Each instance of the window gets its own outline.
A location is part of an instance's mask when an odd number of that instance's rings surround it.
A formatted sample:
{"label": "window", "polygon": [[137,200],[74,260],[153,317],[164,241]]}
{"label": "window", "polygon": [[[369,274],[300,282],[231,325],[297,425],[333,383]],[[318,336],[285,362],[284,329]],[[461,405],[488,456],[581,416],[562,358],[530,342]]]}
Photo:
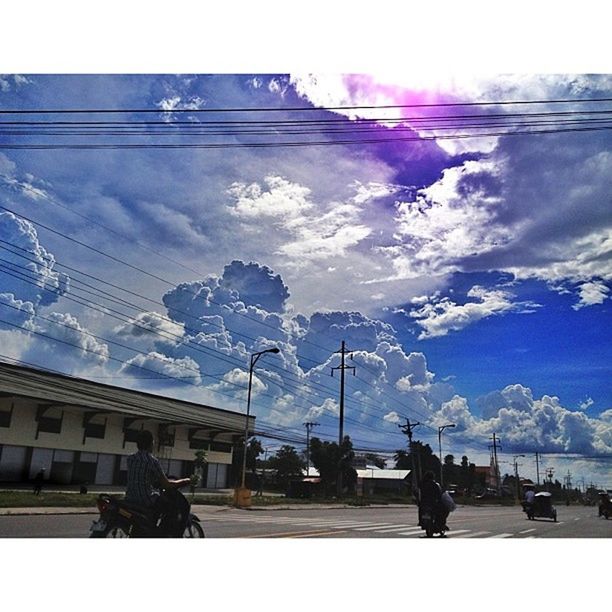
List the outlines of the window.
{"label": "window", "polygon": [[189,447],[190,449],[201,450],[208,450],[209,448],[209,442],[207,441],[195,438],[191,438],[189,441]]}
{"label": "window", "polygon": [[131,442],[136,443],[137,441],[138,436],[141,430],[135,429],[124,429],[124,441],[127,442]]}
{"label": "window", "polygon": [[105,436],[106,422],[101,424],[89,422],[85,425],[84,432],[85,437],[101,439],[104,439]]}
{"label": "window", "polygon": [[40,416],[38,422],[38,431],[41,432],[57,434],[61,433],[62,421],[62,417]]}
{"label": "window", "polygon": [[6,428],[10,427],[13,409],[12,410],[12,406],[10,410],[0,410],[0,427],[6,427]]}
{"label": "window", "polygon": [[216,442],[212,442],[210,445],[210,450],[219,452],[230,453],[232,450],[232,445],[229,443]]}

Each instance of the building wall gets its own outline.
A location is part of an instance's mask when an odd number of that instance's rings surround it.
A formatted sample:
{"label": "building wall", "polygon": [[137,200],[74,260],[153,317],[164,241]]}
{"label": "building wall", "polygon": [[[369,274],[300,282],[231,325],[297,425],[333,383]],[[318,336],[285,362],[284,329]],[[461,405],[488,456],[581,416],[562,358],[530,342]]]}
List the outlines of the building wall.
{"label": "building wall", "polygon": [[[13,407],[9,427],[0,426],[0,481],[5,480],[15,481],[21,465],[25,464],[23,478],[33,478],[41,467],[45,467],[46,477],[60,483],[84,481],[106,484],[121,483],[118,477],[125,465],[125,457],[137,450],[136,443],[124,441],[124,416],[116,414],[97,415],[92,422],[98,424],[106,423],[104,438],[84,438],[83,417],[86,411],[76,406],[50,408],[44,416],[61,419],[61,433],[39,432],[36,437],[37,425],[36,417],[38,402],[25,398],[4,398],[0,399],[0,411],[5,414]],[[155,448],[155,453],[174,476],[183,476],[187,462],[195,460],[195,449],[190,448],[188,426],[170,426],[170,430],[175,434],[174,446]],[[217,476],[213,479],[216,487],[226,487],[227,466],[232,462],[232,453],[216,450],[207,450],[207,461]],[[129,427],[133,429],[150,429],[157,441],[159,424],[156,420],[137,420]],[[222,435],[215,441],[228,444],[229,440]]]}

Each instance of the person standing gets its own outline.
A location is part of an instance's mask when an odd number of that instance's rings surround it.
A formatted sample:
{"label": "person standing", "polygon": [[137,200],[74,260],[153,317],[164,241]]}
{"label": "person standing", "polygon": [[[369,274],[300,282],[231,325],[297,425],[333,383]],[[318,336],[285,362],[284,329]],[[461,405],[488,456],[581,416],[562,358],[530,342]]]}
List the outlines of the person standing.
{"label": "person standing", "polygon": [[35,495],[40,495],[43,486],[45,469],[41,468],[34,478],[34,486],[33,491]]}

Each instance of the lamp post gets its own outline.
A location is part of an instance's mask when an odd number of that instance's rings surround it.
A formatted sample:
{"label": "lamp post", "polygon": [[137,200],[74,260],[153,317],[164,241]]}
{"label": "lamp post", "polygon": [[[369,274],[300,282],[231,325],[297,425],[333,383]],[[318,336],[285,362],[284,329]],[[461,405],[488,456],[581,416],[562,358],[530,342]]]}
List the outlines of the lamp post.
{"label": "lamp post", "polygon": [[273,353],[277,354],[281,351],[276,347],[251,354],[250,361],[247,406],[247,410],[245,424],[244,444],[243,453],[241,488],[245,489],[246,464],[246,460],[248,440],[248,431],[250,411],[250,407],[253,371],[254,367],[261,356],[267,353]]}
{"label": "lamp post", "polygon": [[443,472],[442,453],[441,436],[444,429],[449,428],[453,428],[457,425],[452,423],[437,427],[438,429],[439,450],[440,466],[440,485],[443,486]]}
{"label": "lamp post", "polygon": [[518,455],[514,455],[513,457],[514,469],[515,473],[516,491],[516,497],[517,503],[520,503],[520,485],[519,480],[518,467],[517,458],[520,457],[525,457],[524,453]]}

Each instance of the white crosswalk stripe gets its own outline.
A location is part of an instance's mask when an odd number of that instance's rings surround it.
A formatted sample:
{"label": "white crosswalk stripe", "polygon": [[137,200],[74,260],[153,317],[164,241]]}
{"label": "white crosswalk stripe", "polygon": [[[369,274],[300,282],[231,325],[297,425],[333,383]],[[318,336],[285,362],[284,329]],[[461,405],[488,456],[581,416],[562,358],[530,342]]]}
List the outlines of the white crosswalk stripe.
{"label": "white crosswalk stripe", "polygon": [[515,534],[509,533],[500,533],[502,534],[497,534],[490,537],[492,538],[506,538],[511,537]]}
{"label": "white crosswalk stripe", "polygon": [[458,534],[469,533],[470,531],[469,529],[465,529],[463,530],[455,530],[448,533],[447,532],[447,537],[454,537],[458,535]]}
{"label": "white crosswalk stripe", "polygon": [[397,531],[401,531],[409,529],[410,528],[406,525],[396,525],[392,527],[386,527],[379,529],[376,530],[377,533],[391,533]]}
{"label": "white crosswalk stripe", "polygon": [[397,525],[393,525],[393,524],[388,523],[386,524],[379,524],[377,525],[364,527],[354,528],[355,531],[371,531],[376,530],[377,532],[385,527],[397,527]]}
{"label": "white crosswalk stripe", "polygon": [[473,532],[466,535],[462,536],[462,538],[471,538],[483,536],[490,533],[489,531],[479,531],[477,532]]}

